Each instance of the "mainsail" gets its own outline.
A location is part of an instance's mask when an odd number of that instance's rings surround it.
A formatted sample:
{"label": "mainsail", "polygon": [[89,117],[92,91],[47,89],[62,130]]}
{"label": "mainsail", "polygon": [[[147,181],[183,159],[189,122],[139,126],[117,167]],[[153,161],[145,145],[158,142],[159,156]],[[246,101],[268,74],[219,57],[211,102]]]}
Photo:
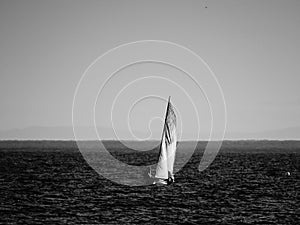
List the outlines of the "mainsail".
{"label": "mainsail", "polygon": [[165,180],[171,177],[174,181],[173,168],[175,160],[175,158],[177,141],[176,128],[176,116],[175,111],[170,101],[170,96],[169,98],[166,113],[165,121],[163,130],[161,143],[160,146],[159,158],[156,170],[155,178],[158,178],[162,180]]}

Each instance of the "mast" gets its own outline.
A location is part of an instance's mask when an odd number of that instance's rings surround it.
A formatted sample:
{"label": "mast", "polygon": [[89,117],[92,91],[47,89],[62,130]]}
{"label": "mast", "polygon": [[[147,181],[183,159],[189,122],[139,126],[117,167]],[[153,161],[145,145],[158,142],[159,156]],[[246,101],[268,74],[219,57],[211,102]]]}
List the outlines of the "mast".
{"label": "mast", "polygon": [[172,96],[169,96],[167,105],[165,114],[164,125],[163,126],[161,139],[160,146],[159,154],[158,155],[158,159],[156,160],[159,160],[159,158],[161,150],[161,146],[163,138],[165,128],[166,124],[166,123],[168,112],[170,101],[170,97]]}
{"label": "mast", "polygon": [[[164,133],[164,131],[166,124],[168,112],[170,101],[170,97],[172,96],[169,96],[168,101],[167,107],[166,110],[164,124],[162,133],[162,137],[163,137]],[[162,142],[162,138],[161,139]]]}
{"label": "mast", "polygon": [[168,171],[167,160],[167,155],[165,143],[162,141],[165,139],[164,134],[165,136],[165,131],[167,119],[169,107],[170,101],[170,95],[169,97],[165,115],[164,123],[163,127],[161,140],[160,143],[160,147],[159,152],[157,158],[157,163],[155,177],[165,179],[167,178],[167,172],[164,174],[165,173],[164,171]]}

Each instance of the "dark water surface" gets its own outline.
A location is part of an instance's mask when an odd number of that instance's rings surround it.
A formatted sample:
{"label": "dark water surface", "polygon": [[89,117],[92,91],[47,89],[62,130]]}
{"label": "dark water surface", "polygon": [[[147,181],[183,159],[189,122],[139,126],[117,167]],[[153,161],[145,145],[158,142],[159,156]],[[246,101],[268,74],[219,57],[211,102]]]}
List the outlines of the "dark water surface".
{"label": "dark water surface", "polygon": [[[190,161],[181,171],[176,174],[176,183],[170,186],[155,186],[133,187],[119,185],[107,180],[99,175],[87,165],[77,148],[61,145],[55,147],[27,146],[23,148],[19,145],[0,148],[0,224],[135,224],[139,223],[176,224],[180,223],[197,224],[300,224],[300,175],[299,171],[300,163],[300,148],[294,145],[273,143],[268,144],[255,142],[241,145],[233,142],[225,145],[216,159],[207,170],[200,173],[197,169],[201,156],[201,152],[196,152]],[[123,153],[119,156],[131,159],[133,153]],[[147,159],[158,157],[153,153],[148,153]],[[292,174],[287,177],[287,170]]]}

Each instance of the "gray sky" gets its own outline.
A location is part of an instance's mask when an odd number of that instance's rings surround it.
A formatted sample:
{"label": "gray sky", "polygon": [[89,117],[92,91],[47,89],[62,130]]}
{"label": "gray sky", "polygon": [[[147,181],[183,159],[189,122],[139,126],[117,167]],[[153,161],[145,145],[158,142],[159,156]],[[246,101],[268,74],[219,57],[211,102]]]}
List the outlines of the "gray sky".
{"label": "gray sky", "polygon": [[[299,94],[300,72],[299,62],[300,52],[300,1],[285,0],[217,1],[210,0],[204,1],[53,1],[30,1],[0,0],[0,29],[1,33],[0,44],[0,130],[33,126],[72,126],[71,114],[73,95],[77,84],[84,71],[94,59],[113,47],[128,42],[146,39],[154,39],[165,40],[181,44],[193,50],[205,60],[215,73],[222,87],[226,99],[228,123],[227,128],[228,132],[259,132],[300,126],[300,98]],[[164,113],[164,105],[159,104],[148,106],[144,104],[143,110],[151,112],[157,116]],[[181,97],[173,97],[173,102],[180,107],[186,107],[186,111],[181,114],[186,119],[190,110]],[[153,126],[155,131],[159,131],[161,124],[157,120]],[[133,130],[141,128],[132,120]],[[100,120],[98,126],[110,126]],[[116,122],[123,118],[115,114]],[[193,123],[195,117],[191,117],[187,123]],[[167,92],[156,92],[165,96]],[[170,88],[171,94],[176,92]],[[139,96],[139,91],[133,93]]]}

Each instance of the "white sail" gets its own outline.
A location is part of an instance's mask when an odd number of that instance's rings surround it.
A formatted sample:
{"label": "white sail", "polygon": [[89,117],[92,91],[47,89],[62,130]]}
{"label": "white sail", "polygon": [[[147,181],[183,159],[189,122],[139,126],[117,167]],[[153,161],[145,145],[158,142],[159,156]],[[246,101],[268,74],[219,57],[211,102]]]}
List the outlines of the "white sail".
{"label": "white sail", "polygon": [[168,176],[172,178],[174,180],[173,168],[174,166],[175,158],[176,154],[177,140],[176,131],[173,137],[174,137],[174,138],[172,142],[168,145],[167,146],[167,153],[168,159],[167,157],[168,171]]}
{"label": "white sail", "polygon": [[173,169],[175,160],[176,150],[177,141],[176,128],[176,117],[175,112],[169,98],[166,115],[165,122],[163,130],[162,138],[160,148],[159,158],[157,166],[156,171],[155,177],[164,180],[169,178],[170,176],[174,181]]}
{"label": "white sail", "polygon": [[168,167],[167,152],[165,140],[165,137],[163,136],[160,148],[160,151],[158,163],[156,169],[155,177],[157,178],[164,179],[168,179]]}

